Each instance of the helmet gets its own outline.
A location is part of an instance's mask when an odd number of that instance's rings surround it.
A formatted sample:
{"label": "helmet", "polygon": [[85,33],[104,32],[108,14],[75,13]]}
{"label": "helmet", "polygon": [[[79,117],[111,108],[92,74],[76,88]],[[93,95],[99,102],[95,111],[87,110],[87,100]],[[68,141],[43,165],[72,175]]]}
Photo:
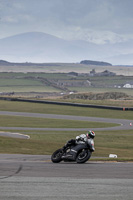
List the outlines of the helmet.
{"label": "helmet", "polygon": [[95,135],[94,131],[90,131],[87,133],[87,137],[88,136],[93,139],[95,136]]}

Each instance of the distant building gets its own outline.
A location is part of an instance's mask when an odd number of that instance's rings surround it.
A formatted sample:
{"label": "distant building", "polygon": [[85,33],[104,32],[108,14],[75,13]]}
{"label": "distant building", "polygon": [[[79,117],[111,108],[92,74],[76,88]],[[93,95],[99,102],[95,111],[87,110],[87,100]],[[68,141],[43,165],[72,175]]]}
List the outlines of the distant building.
{"label": "distant building", "polygon": [[90,72],[90,76],[95,76],[96,74],[95,68],[94,70],[93,68]]}
{"label": "distant building", "polygon": [[115,76],[116,74],[107,70],[104,71],[98,74],[101,76]]}
{"label": "distant building", "polygon": [[78,73],[74,72],[69,72],[68,75],[73,76],[78,76]]}
{"label": "distant building", "polygon": [[90,72],[90,76],[113,76],[117,75],[113,72],[109,72],[111,71],[106,70],[102,72],[96,73],[95,69],[92,69]]}
{"label": "distant building", "polygon": [[133,88],[133,83],[127,83],[122,87],[125,88]]}

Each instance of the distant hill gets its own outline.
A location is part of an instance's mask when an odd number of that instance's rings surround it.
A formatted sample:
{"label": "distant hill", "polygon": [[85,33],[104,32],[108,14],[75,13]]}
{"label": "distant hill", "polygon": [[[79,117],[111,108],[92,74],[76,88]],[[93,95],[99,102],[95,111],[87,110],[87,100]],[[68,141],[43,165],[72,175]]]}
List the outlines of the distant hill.
{"label": "distant hill", "polygon": [[[4,60],[0,60],[0,66],[11,66],[15,65],[20,66],[46,66],[44,65],[49,66],[53,66],[53,63],[37,63],[25,62],[21,63],[13,62],[9,62]],[[108,66],[112,66],[112,64],[104,62],[96,61],[86,60],[84,60],[80,62],[80,64],[91,65]],[[55,63],[54,66],[58,65],[60,64]]]}
{"label": "distant hill", "polygon": [[96,61],[86,60],[84,60],[80,62],[80,64],[93,65],[106,66],[112,66],[112,64],[106,62]]}
{"label": "distant hill", "polygon": [[0,60],[6,60],[12,62],[16,62],[20,63],[24,62],[39,63],[62,63],[74,63],[79,62],[82,60],[92,60],[97,61],[101,60],[104,62],[111,63],[114,65],[133,65],[133,58],[132,54],[133,50],[133,40],[123,42],[114,44],[107,43],[105,44],[95,44],[90,42],[79,40],[75,40],[71,41],[65,40],[59,38],[45,33],[39,32],[28,32],[1,39],[0,40]]}
{"label": "distant hill", "polygon": [[[38,63],[24,62],[18,63],[20,62],[8,62],[4,60],[0,60],[0,66],[16,66],[14,65],[21,66],[53,66],[53,63]],[[54,63],[54,66],[59,66],[59,64]]]}
{"label": "distant hill", "polygon": [[5,66],[3,65],[7,66],[8,64],[8,66],[13,64],[4,60],[0,60],[0,65],[1,65]]}
{"label": "distant hill", "polygon": [[[0,58],[4,60],[7,60],[13,62],[30,62],[34,63],[59,62],[78,62],[83,59],[86,59],[84,58],[88,57],[89,46],[88,49],[80,47],[82,45],[77,43],[79,42],[67,41],[48,34],[37,32],[28,32],[30,33],[25,33],[2,39],[0,39]],[[91,57],[91,52],[90,55]]]}

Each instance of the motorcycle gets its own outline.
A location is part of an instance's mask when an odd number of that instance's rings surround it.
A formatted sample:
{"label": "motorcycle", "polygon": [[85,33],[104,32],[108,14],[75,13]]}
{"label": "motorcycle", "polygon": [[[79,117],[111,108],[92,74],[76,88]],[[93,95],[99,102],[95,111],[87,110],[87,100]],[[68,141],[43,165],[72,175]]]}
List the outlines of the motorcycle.
{"label": "motorcycle", "polygon": [[57,150],[52,154],[51,159],[53,163],[58,163],[62,161],[67,162],[72,162],[76,161],[78,163],[83,163],[87,162],[90,158],[92,153],[91,148],[90,146],[85,143],[81,144],[73,145],[71,145],[65,148],[64,147],[60,149]]}

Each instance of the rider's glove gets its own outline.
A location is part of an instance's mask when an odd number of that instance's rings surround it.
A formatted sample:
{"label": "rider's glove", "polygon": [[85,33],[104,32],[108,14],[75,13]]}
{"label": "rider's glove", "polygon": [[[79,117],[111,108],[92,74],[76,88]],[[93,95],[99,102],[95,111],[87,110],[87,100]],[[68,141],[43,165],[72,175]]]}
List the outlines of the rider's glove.
{"label": "rider's glove", "polygon": [[80,137],[78,135],[76,138],[76,141],[79,141],[80,139]]}

